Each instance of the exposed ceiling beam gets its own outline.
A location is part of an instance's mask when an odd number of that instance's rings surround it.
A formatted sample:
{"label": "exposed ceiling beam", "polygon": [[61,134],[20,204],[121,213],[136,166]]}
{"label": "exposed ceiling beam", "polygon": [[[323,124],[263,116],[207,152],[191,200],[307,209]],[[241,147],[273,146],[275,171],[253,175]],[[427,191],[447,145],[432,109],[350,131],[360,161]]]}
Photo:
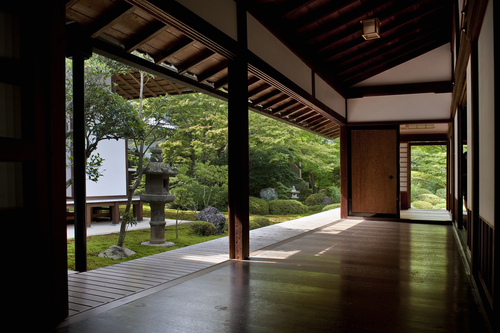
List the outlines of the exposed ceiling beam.
{"label": "exposed ceiling beam", "polygon": [[222,61],[217,65],[204,72],[197,76],[199,82],[202,82],[208,79],[218,73],[228,68],[228,61],[229,60],[225,59]]}
{"label": "exposed ceiling beam", "polygon": [[190,59],[178,66],[176,66],[179,74],[184,74],[194,67],[208,60],[209,59],[216,53],[208,49],[206,49],[206,50],[194,57],[194,58]]}
{"label": "exposed ceiling beam", "polygon": [[183,37],[178,43],[171,47],[164,50],[161,50],[158,54],[154,56],[154,61],[156,64],[160,63],[164,61],[169,57],[178,52],[190,46],[193,41],[193,40],[187,37]]}
{"label": "exposed ceiling beam", "polygon": [[95,38],[108,29],[114,25],[128,15],[135,11],[135,7],[131,5],[125,1],[122,1],[103,15],[93,22],[89,29],[91,38]]}
{"label": "exposed ceiling beam", "polygon": [[132,52],[139,48],[142,45],[147,43],[159,35],[167,29],[169,26],[159,21],[156,21],[148,26],[148,27],[138,34],[131,37],[128,41],[124,43],[127,52]]}

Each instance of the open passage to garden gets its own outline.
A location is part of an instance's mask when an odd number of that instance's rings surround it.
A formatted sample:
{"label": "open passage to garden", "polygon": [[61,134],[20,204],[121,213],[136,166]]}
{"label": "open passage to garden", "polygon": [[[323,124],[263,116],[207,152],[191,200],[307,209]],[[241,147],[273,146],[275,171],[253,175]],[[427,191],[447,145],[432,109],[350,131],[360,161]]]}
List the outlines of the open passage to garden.
{"label": "open passage to garden", "polygon": [[[151,196],[147,191],[146,176],[153,172],[148,166],[157,165],[160,170],[169,170],[170,178],[163,179],[162,192],[158,195],[174,195],[173,201],[166,200],[166,218],[186,220],[203,220],[180,226],[166,228],[165,239],[176,244],[171,248],[148,247],[139,245],[149,239],[148,231],[125,232],[127,224],[135,224],[134,217],[130,212],[130,202],[122,211],[122,227],[120,235],[94,236],[88,238],[88,265],[91,269],[119,262],[97,255],[114,244],[134,250],[136,254],[121,260],[127,260],[224,236],[228,233],[209,217],[216,216],[224,221],[228,205],[228,149],[239,149],[228,145],[228,110],[226,102],[198,93],[193,93],[126,100],[114,93],[112,80],[106,80],[118,73],[130,73],[139,71],[95,54],[86,63],[85,78],[86,148],[87,174],[90,180],[98,182],[102,174],[102,159],[98,152],[99,141],[113,139],[127,139],[129,167],[134,171],[129,178],[129,197],[145,194]],[[256,228],[308,215],[336,207],[340,201],[340,171],[339,140],[330,140],[253,112],[249,112],[249,174],[250,228]],[[67,114],[69,124],[72,118],[72,81],[71,62],[67,62]],[[140,71],[137,81],[140,87],[141,95],[152,75]],[[68,241],[69,269],[73,267],[74,251],[72,241]],[[68,151],[72,151],[72,131],[67,131]],[[145,216],[151,213],[145,203]],[[150,61],[146,55],[135,54]],[[68,187],[73,183],[71,178],[67,183]],[[68,168],[72,161],[69,157]]]}
{"label": "open passage to garden", "polygon": [[411,207],[418,209],[446,209],[446,145],[411,145]]}

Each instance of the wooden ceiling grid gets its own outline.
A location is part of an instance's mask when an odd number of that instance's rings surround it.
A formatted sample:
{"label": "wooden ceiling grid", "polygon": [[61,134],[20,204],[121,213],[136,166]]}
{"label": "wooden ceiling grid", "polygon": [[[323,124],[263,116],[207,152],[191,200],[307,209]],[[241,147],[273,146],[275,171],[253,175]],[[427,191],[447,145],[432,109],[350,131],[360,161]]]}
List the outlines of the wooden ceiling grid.
{"label": "wooden ceiling grid", "polygon": [[[286,44],[320,76],[344,96],[369,92],[352,89],[354,84],[451,41],[451,2],[447,0],[411,0],[407,1],[389,0],[247,0],[248,11]],[[192,39],[184,32],[189,28],[180,24],[178,29],[176,20],[167,19],[168,13],[159,13],[152,10],[153,6],[146,2],[114,0],[68,0],[66,7],[66,16],[68,23],[73,21],[86,28],[90,37],[97,41],[104,41],[130,53],[134,51],[145,54],[157,65],[162,66],[172,72],[172,80],[157,77],[149,80],[144,90],[145,97],[192,93],[205,87],[218,91],[215,95],[225,99],[230,90],[227,74],[228,61],[227,52],[218,50],[210,41]],[[249,109],[331,139],[339,137],[340,127],[326,113],[275,81],[272,77],[251,68],[248,75]],[[139,97],[138,73],[116,76],[117,93],[127,99],[134,99]],[[366,41],[362,38],[360,20],[378,17],[381,23],[381,39]]]}

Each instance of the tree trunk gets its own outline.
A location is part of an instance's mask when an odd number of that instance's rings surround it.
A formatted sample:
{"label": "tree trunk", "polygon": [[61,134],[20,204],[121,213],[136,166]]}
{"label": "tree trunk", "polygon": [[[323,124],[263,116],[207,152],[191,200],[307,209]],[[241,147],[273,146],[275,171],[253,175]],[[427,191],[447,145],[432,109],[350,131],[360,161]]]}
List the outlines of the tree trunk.
{"label": "tree trunk", "polygon": [[314,193],[318,192],[317,191],[315,184],[315,179],[314,174],[313,172],[309,172],[309,181],[311,185],[312,192]]}

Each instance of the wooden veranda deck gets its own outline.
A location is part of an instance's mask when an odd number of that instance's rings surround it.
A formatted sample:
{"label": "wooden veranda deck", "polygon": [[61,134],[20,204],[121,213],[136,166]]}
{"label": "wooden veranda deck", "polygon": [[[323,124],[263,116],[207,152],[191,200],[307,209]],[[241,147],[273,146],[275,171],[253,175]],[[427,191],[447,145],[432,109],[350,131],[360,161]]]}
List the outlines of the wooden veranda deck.
{"label": "wooden veranda deck", "polygon": [[[89,315],[99,312],[100,308],[110,309],[102,306],[140,294],[152,292],[171,282],[194,273],[209,269],[228,260],[228,241],[226,237],[142,258],[82,273],[69,273],[68,277],[69,291],[69,306],[70,312],[67,321],[71,322],[71,318],[90,311]],[[251,231],[251,251],[255,251],[286,240],[331,223],[339,219],[339,209],[304,218]]]}
{"label": "wooden veranda deck", "polygon": [[[244,261],[229,261],[218,251],[227,251],[227,243],[222,239],[168,252],[89,272],[71,276],[71,285],[86,284],[86,293],[73,291],[72,304],[78,304],[80,309],[59,326],[59,333],[82,332],[141,332],[145,331],[194,332],[445,332],[488,332],[478,306],[456,242],[453,226],[389,221],[337,220],[326,214],[307,220],[296,220],[252,231],[251,259]],[[103,298],[90,303],[97,295]]]}

